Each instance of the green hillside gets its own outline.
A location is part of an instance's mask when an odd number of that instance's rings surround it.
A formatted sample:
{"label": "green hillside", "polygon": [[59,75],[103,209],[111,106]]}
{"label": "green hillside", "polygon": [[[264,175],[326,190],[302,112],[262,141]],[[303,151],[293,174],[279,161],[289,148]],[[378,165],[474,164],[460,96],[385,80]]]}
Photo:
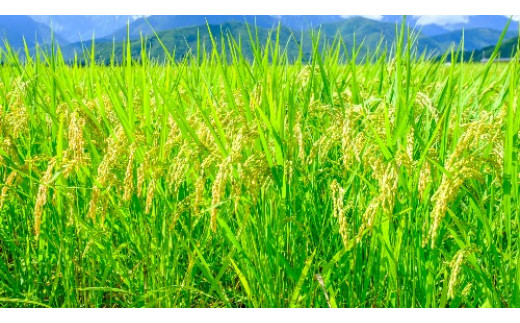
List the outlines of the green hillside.
{"label": "green hillside", "polygon": [[[479,49],[490,46],[494,46],[500,38],[502,31],[486,28],[477,28],[463,31],[461,30],[452,31],[441,35],[432,36],[431,39],[438,43],[440,47],[446,50],[452,45],[458,46],[460,44],[463,34],[464,36],[464,48],[470,51]],[[510,30],[506,34],[505,39],[511,38],[515,36],[518,32]]]}
{"label": "green hillside", "polygon": [[[518,47],[519,41],[519,37],[515,37],[515,38],[510,39],[503,42],[500,48],[499,57],[505,58],[514,56],[516,53]],[[489,58],[492,54],[495,48],[495,46],[489,46],[477,51],[476,50],[475,56],[479,58],[479,59],[484,58]]]}
{"label": "green hillside", "polygon": [[[241,47],[241,57],[250,60],[254,58],[254,50],[250,40],[250,31],[254,41],[260,43],[262,47],[275,43],[277,38],[283,52],[291,62],[301,56],[305,61],[311,57],[313,40],[319,36],[319,48],[338,44],[339,54],[344,58],[351,54],[354,47],[359,49],[358,60],[366,58],[368,53],[374,53],[379,46],[390,55],[393,50],[391,46],[395,41],[400,25],[392,22],[382,22],[360,17],[354,17],[340,21],[321,25],[319,29],[315,29],[296,32],[282,25],[278,28],[267,28],[239,22],[230,22],[219,24],[177,28],[157,33],[158,38],[154,35],[144,37],[143,40],[130,33],[132,58],[139,59],[145,47],[150,58],[162,61],[166,58],[165,49],[177,60],[185,58],[189,52],[196,56],[211,52],[213,46],[210,34],[214,37],[218,51],[224,46],[228,54],[233,46],[231,38]],[[425,53],[430,57],[436,57],[446,52],[452,46],[459,46],[463,34],[461,30],[429,37],[413,29],[413,37],[414,48],[419,55]],[[489,56],[500,36],[501,31],[485,28],[477,28],[464,31],[465,56],[468,60],[473,55],[474,59]],[[110,62],[113,56],[116,63],[126,52],[124,41],[95,40],[96,58],[97,62]],[[87,61],[91,59],[88,53],[92,46],[91,42],[71,44],[63,48],[64,57],[69,60],[73,59],[76,52],[80,61]],[[511,51],[508,44],[516,44],[515,40],[504,43],[503,52],[509,55]],[[506,39],[513,37],[516,32],[506,32]],[[479,53],[479,48],[484,48],[483,52]],[[228,61],[233,58],[228,55]]]}
{"label": "green hillside", "polygon": [[[233,39],[242,47],[242,55],[247,58],[253,58],[253,51],[250,40],[250,34],[246,25],[241,23],[232,22],[219,25],[199,26],[176,29],[157,33],[158,37],[152,36],[141,39],[135,39],[130,42],[132,56],[137,59],[141,56],[143,46],[146,46],[148,57],[154,59],[163,60],[167,58],[164,48],[168,50],[170,55],[177,60],[184,58],[190,52],[194,55],[208,53],[211,51],[212,47],[210,32],[214,39],[218,48],[222,48],[222,41],[224,41],[224,47],[229,50],[230,40]],[[95,43],[96,60],[108,62],[113,54],[116,59],[121,59],[125,50],[126,42],[114,42],[104,41]],[[299,49],[298,42],[295,37],[291,37],[291,32],[288,28],[281,27],[279,30],[280,43],[289,43],[287,47],[288,55],[293,57],[297,54]],[[87,56],[92,45],[91,41],[80,44],[75,44],[64,48],[64,56],[69,59],[73,57],[74,53],[83,53],[82,47],[86,49],[84,56]],[[252,36],[259,39],[265,44],[267,39],[276,40],[276,31],[258,27],[255,29],[251,29]]]}
{"label": "green hillside", "polygon": [[[313,38],[320,38],[319,46],[338,44],[338,40],[342,42],[339,48],[342,55],[349,55],[354,46],[360,46],[359,57],[363,58],[368,52],[374,52],[383,38],[383,47],[390,49],[390,44],[395,40],[396,25],[392,23],[383,23],[359,17],[354,17],[338,23],[324,24],[318,29],[299,32],[294,32],[289,28],[281,26],[277,29],[270,29],[248,25],[255,42],[257,38],[264,48],[268,42],[275,43],[277,38],[282,50],[290,60],[295,60],[300,54],[305,59],[311,58]],[[231,22],[220,25],[198,26],[170,30],[157,33],[158,38],[154,36],[146,37],[143,42],[139,39],[132,39],[131,44],[131,53],[134,58],[139,58],[145,44],[150,57],[162,60],[166,58],[164,47],[178,60],[183,58],[190,52],[194,54],[212,51],[212,44],[210,34],[214,37],[218,50],[224,45],[228,53],[230,48],[230,39],[234,39],[242,48],[241,53],[245,59],[251,59],[255,56],[250,40],[250,35],[247,24]],[[96,60],[108,62],[112,54],[120,59],[125,49],[125,42],[96,41]],[[436,42],[425,36],[418,34],[418,48],[421,52],[425,50],[437,52],[442,49]],[[92,45],[90,41],[80,44],[74,44],[63,48],[64,56],[70,59],[77,53],[82,53],[84,48],[89,50]],[[88,57],[79,57],[79,59],[90,59],[87,54],[81,54]]]}

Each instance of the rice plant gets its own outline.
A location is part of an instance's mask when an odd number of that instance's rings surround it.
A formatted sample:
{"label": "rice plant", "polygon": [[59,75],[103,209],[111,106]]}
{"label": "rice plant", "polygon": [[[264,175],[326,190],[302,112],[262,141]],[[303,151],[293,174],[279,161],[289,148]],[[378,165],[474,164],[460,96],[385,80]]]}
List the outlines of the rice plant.
{"label": "rice plant", "polygon": [[314,34],[311,57],[291,60],[279,41],[256,41],[253,29],[250,36],[253,59],[244,58],[242,43],[232,37],[212,38],[212,50],[197,49],[179,61],[166,48],[163,62],[148,56],[145,44],[138,58],[133,57],[129,41],[121,57],[112,56],[110,65],[97,62],[95,45],[84,51],[85,63],[66,61],[57,46],[26,51],[22,58],[7,45],[0,55],[0,266],[0,307],[512,307],[520,306],[520,274],[519,199],[520,69],[518,63],[497,64],[491,59],[485,64],[463,62],[463,43],[451,52],[451,65],[445,64],[448,53],[438,60],[431,60],[414,49],[413,35],[402,26],[397,42],[359,58],[359,47],[347,48],[341,38],[325,45]]}

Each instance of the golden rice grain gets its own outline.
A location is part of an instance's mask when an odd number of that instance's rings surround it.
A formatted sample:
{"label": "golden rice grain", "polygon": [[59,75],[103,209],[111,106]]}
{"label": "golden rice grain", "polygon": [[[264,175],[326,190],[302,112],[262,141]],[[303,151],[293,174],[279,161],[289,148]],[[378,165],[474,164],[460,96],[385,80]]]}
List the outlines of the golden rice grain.
{"label": "golden rice grain", "polygon": [[74,111],[71,116],[69,124],[68,135],[69,150],[73,151],[73,159],[80,165],[85,159],[84,155],[84,151],[85,141],[83,137],[83,130],[85,126],[85,120],[79,116],[77,111]]}
{"label": "golden rice grain", "polygon": [[448,292],[447,294],[449,299],[452,299],[455,295],[455,293],[458,283],[459,274],[465,257],[467,253],[467,249],[462,249],[457,252],[454,256],[450,263],[450,274],[448,286]]}
{"label": "golden rice grain", "polygon": [[7,178],[1,191],[0,196],[0,211],[3,207],[8,194],[9,189],[14,183],[17,176],[17,172],[16,171],[12,171]]}
{"label": "golden rice grain", "polygon": [[348,245],[348,223],[346,217],[346,211],[344,205],[344,198],[346,191],[344,188],[343,189],[335,179],[331,184],[331,188],[333,205],[333,213],[334,217],[338,219],[339,227],[339,232],[342,238],[343,244],[346,249]]}
{"label": "golden rice grain", "polygon": [[148,214],[150,213],[154,196],[156,187],[156,179],[154,178],[153,177],[148,186],[146,198],[145,209],[145,213]]}
{"label": "golden rice grain", "polygon": [[134,159],[135,149],[136,148],[132,147],[128,160],[128,162],[125,173],[124,183],[124,187],[123,200],[125,201],[129,201],[133,192],[134,188],[134,180],[133,169]]}
{"label": "golden rice grain", "polygon": [[52,178],[54,167],[56,163],[56,159],[52,158],[49,162],[46,170],[40,181],[34,209],[34,231],[37,240],[39,238],[42,219],[43,208],[47,201],[48,189]]}
{"label": "golden rice grain", "polygon": [[197,179],[195,183],[195,189],[193,207],[193,211],[195,214],[199,214],[199,209],[201,205],[203,200],[204,188],[206,180],[204,174],[201,174]]}
{"label": "golden rice grain", "polygon": [[226,158],[222,163],[217,174],[214,182],[212,188],[212,199],[211,218],[210,223],[211,221],[211,228],[213,232],[216,232],[217,222],[218,206],[224,196],[226,185],[226,179],[230,162],[230,158]]}
{"label": "golden rice grain", "polygon": [[87,216],[93,220],[96,216],[97,211],[98,207],[98,203],[100,196],[101,192],[99,188],[100,187],[94,186],[92,190],[91,197],[89,202],[89,206]]}

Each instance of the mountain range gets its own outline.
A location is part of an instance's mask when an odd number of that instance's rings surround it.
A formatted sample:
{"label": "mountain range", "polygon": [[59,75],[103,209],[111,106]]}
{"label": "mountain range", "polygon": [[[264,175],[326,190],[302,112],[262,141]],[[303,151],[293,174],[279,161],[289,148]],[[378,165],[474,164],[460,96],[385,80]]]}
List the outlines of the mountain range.
{"label": "mountain range", "polygon": [[[152,55],[162,56],[162,47],[157,40],[153,40],[154,30],[169,50],[175,49],[176,56],[181,57],[188,51],[196,47],[197,37],[209,38],[208,24],[213,35],[219,38],[221,30],[243,40],[248,38],[246,24],[257,27],[261,35],[258,39],[267,39],[269,31],[279,26],[281,43],[293,39],[288,43],[287,52],[297,54],[301,47],[304,52],[310,51],[310,30],[320,29],[323,40],[331,41],[338,34],[343,38],[348,46],[362,41],[367,50],[374,50],[382,36],[387,44],[391,44],[395,36],[396,24],[402,23],[403,16],[369,16],[365,17],[332,15],[326,16],[307,15],[265,16],[214,15],[154,16],[87,16],[0,16],[0,38],[6,39],[14,49],[22,49],[24,38],[30,48],[39,43],[49,43],[52,36],[61,46],[64,53],[70,57],[88,47],[92,38],[96,40],[96,51],[102,56],[113,51],[121,53],[124,41],[128,34],[135,45],[137,54],[141,36],[147,37]],[[464,30],[464,42],[466,51],[488,50],[495,45],[508,20],[506,16],[407,16],[406,23],[418,33],[418,50],[439,54],[447,50],[450,46],[459,44]],[[512,22],[505,37],[514,43],[514,37],[518,35],[518,23]],[[208,41],[206,50],[210,48]]]}
{"label": "mountain range", "polygon": [[[59,15],[55,16],[45,15],[34,15],[29,17],[35,21],[51,28],[68,42],[77,42],[83,40],[89,40],[93,37],[98,38],[104,37],[111,34],[116,30],[123,28],[130,22],[131,23],[142,16],[114,15]],[[0,17],[0,22],[2,18]]]}
{"label": "mountain range", "polygon": [[[25,42],[29,48],[33,47],[38,43],[50,43],[53,36],[51,28],[44,24],[37,22],[28,16],[19,16],[13,15],[11,16],[0,16],[0,48],[2,48],[3,42],[2,40],[7,40],[14,49],[23,49],[25,40]],[[66,44],[69,42],[56,33],[53,37],[61,44]]]}

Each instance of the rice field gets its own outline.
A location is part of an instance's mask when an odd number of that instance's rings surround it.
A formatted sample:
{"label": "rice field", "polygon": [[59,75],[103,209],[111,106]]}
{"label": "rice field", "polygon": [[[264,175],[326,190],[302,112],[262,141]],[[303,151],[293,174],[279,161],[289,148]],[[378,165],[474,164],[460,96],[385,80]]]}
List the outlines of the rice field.
{"label": "rice field", "polygon": [[480,64],[457,62],[454,48],[450,65],[418,55],[403,29],[397,42],[386,51],[382,48],[361,61],[353,48],[344,55],[341,39],[324,48],[314,44],[311,60],[289,60],[281,43],[253,44],[254,60],[243,59],[238,43],[225,50],[197,51],[182,60],[132,59],[128,46],[120,64],[97,65],[93,51],[87,64],[67,64],[57,48],[39,51],[23,60],[9,49],[1,50],[0,83],[0,307],[520,307],[519,205],[520,64]]}

